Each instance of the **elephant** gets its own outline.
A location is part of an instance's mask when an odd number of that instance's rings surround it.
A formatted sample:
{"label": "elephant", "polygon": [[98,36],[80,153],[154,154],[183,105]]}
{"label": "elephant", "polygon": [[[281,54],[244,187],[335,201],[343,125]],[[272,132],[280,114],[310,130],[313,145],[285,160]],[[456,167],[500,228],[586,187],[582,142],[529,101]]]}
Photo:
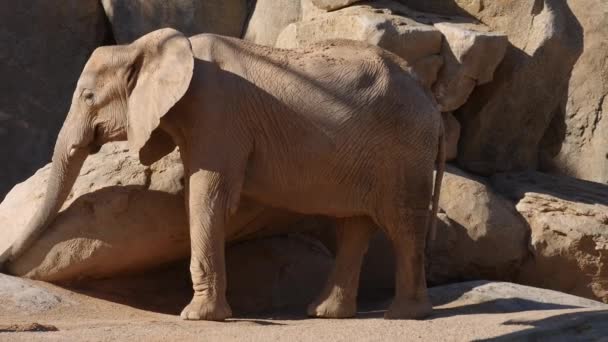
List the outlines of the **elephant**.
{"label": "elephant", "polygon": [[226,230],[226,225],[244,197],[270,207],[285,209],[298,214],[315,214],[335,218],[337,241],[336,262],[320,295],[308,308],[308,315],[315,317],[345,318],[355,316],[359,276],[362,262],[371,234],[380,228],[391,241],[396,257],[396,294],[384,317],[391,319],[422,319],[432,312],[424,272],[424,251],[427,240],[433,233],[445,160],[444,134],[441,115],[435,100],[407,63],[392,53],[366,43],[346,40],[330,40],[294,50],[286,50],[261,46],[235,38],[206,34],[187,37],[172,28],[165,28],[146,34],[130,44],[98,47],[92,54],[79,78],[66,119],[58,135],[52,158],[51,173],[44,203],[27,224],[24,234],[3,257],[3,262],[10,262],[22,254],[53,220],[70,191],[87,156],[98,151],[102,144],[113,141],[128,141],[130,149],[137,152],[142,165],[150,165],[178,147],[185,172],[185,195],[191,242],[190,270],[194,293],[191,302],[182,310],[181,317],[188,320],[223,320],[233,315],[226,298],[225,240],[238,232]]}

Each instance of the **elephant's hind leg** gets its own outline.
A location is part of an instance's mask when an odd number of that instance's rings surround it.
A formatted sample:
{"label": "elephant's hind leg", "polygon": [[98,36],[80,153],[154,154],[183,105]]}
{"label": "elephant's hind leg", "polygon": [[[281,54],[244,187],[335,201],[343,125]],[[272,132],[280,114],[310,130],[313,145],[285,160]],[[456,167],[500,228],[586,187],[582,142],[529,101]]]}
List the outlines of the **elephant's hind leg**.
{"label": "elephant's hind leg", "polygon": [[337,250],[335,265],[321,294],[308,308],[308,314],[315,317],[334,318],[340,318],[353,317],[356,313],[356,304],[359,276],[364,255],[367,249],[369,240],[376,227],[370,219],[363,217],[338,219],[336,230]]}
{"label": "elephant's hind leg", "polygon": [[421,319],[431,314],[432,308],[428,295],[425,276],[424,263],[424,258],[427,228],[427,220],[429,216],[429,208],[422,205],[416,209],[404,208],[399,208],[398,212],[384,225],[385,231],[393,245],[396,262],[396,279],[395,298],[385,315],[386,319]]}

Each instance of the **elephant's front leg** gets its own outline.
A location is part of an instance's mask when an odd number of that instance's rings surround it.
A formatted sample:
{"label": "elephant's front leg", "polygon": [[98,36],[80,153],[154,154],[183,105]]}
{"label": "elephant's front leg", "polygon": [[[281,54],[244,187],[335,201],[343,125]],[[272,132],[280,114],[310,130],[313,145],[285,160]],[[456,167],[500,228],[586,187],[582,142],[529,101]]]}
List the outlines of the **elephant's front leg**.
{"label": "elephant's front leg", "polygon": [[188,187],[188,200],[191,248],[191,256],[190,269],[194,292],[193,300],[182,310],[181,317],[188,320],[209,320],[220,321],[231,316],[231,310],[226,299],[225,240],[224,228],[226,217],[228,196],[224,177],[218,173],[199,169],[190,175]]}

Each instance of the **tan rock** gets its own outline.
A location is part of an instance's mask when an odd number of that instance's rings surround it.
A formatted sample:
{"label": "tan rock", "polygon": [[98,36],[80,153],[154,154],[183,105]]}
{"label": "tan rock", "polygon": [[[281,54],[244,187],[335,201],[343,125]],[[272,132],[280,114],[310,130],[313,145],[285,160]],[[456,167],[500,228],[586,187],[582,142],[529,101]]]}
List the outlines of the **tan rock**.
{"label": "tan rock", "polygon": [[29,1],[5,1],[0,4],[0,45],[3,49],[0,53],[0,74],[3,81],[0,100],[0,200],[17,183],[21,181],[41,167],[50,159],[57,134],[65,118],[74,89],[75,84],[89,56],[96,47],[108,42],[110,30],[106,24],[103,9],[97,0],[67,0],[60,3],[44,0],[33,0]]}
{"label": "tan rock", "polygon": [[188,36],[200,33],[213,33],[237,37],[241,36],[245,21],[247,17],[247,0],[215,0],[211,1],[189,0],[172,1],[160,0],[136,0],[132,1],[110,0],[102,0],[103,7],[111,24],[116,42],[121,44],[130,42],[149,32],[165,27],[173,27]]}
{"label": "tan rock", "polygon": [[465,103],[476,86],[485,84],[491,81],[495,70],[504,57],[508,43],[507,37],[501,33],[488,32],[487,26],[445,22],[441,22],[434,25],[444,36],[441,54],[444,59],[444,64],[438,76],[438,80],[433,87],[434,93],[442,111],[452,111],[457,109]]}
{"label": "tan rock", "polygon": [[[8,266],[11,273],[32,278],[54,281],[86,277],[101,277],[129,270],[140,269],[179,259],[188,255],[189,238],[182,194],[183,171],[177,151],[150,167],[141,166],[136,155],[129,152],[126,143],[106,144],[99,152],[87,159],[69,196],[56,220],[24,255]],[[43,200],[50,166],[48,164],[28,180],[16,186],[7,196],[0,206],[0,225],[3,229],[0,250],[5,250],[16,238]]]}
{"label": "tan rock", "polygon": [[312,302],[320,292],[333,266],[333,257],[325,247],[317,241],[300,235],[291,235],[287,236],[263,238],[235,244],[228,248],[226,254],[228,285],[227,295],[233,309],[238,312],[247,313],[256,313],[281,310],[295,307],[304,310],[308,304]]}
{"label": "tan rock", "polygon": [[312,3],[317,7],[324,10],[330,11],[345,7],[354,3],[362,1],[360,0],[312,0]]}
{"label": "tan rock", "polygon": [[408,9],[404,6],[388,1],[382,1],[376,3],[356,5],[315,16],[305,21],[291,24],[284,29],[277,40],[276,47],[285,48],[295,48],[323,40],[340,38],[364,41],[384,48],[398,55],[412,64],[421,58],[440,53],[442,34],[432,26],[420,23],[412,19],[402,16]]}
{"label": "tan rock", "polygon": [[[493,191],[486,181],[449,166],[443,180],[439,207],[445,212],[438,215],[436,240],[429,242],[426,255],[427,261],[426,271],[429,284],[443,284],[461,279],[490,279],[513,280],[517,274],[519,267],[529,254],[526,246],[529,232],[526,222],[516,210],[514,204]],[[378,233],[371,241],[364,265],[361,280],[362,288],[367,291],[394,287],[394,259],[391,246],[382,233]]]}
{"label": "tan rock", "polygon": [[[565,0],[524,1],[509,0],[504,1],[484,1],[482,6],[471,6],[469,14],[484,22],[492,31],[505,33],[511,43],[503,61],[495,72],[494,81],[475,90],[468,102],[455,113],[462,125],[462,131],[458,163],[467,170],[487,175],[502,171],[538,168],[539,145],[558,109],[565,101],[572,69],[583,49],[583,30]],[[440,0],[430,0],[436,3]]]}
{"label": "tan rock", "polygon": [[528,284],[561,291],[584,297],[596,299],[608,302],[608,186],[561,176],[556,176],[533,172],[525,173],[500,174],[493,177],[493,185],[517,203],[516,207],[530,226],[531,232],[530,248],[534,257],[527,260],[518,277],[518,281]]}
{"label": "tan rock", "polygon": [[584,29],[584,50],[574,67],[568,89],[568,99],[555,117],[545,138],[543,153],[544,168],[577,178],[604,183],[608,183],[608,99],[608,41],[608,3],[601,0],[571,0],[567,2]]}
{"label": "tan rock", "polygon": [[279,35],[286,26],[300,20],[302,9],[301,0],[256,0],[254,8],[247,25],[243,39],[262,45],[274,46]]}
{"label": "tan rock", "polygon": [[452,161],[456,159],[458,154],[458,144],[460,137],[460,133],[461,127],[459,121],[455,118],[451,112],[446,112],[442,114],[443,118],[445,132],[446,154],[446,161]]}
{"label": "tan rock", "polygon": [[[50,281],[64,281],[85,278],[97,278],[141,271],[187,257],[190,250],[187,216],[184,208],[183,187],[183,167],[177,150],[148,168],[140,164],[137,155],[129,152],[126,143],[105,144],[100,152],[87,159],[73,188],[59,215],[28,251],[8,266],[9,273],[31,278]],[[17,185],[0,205],[0,254],[9,248],[19,235],[34,211],[39,207],[44,198],[50,165],[46,165],[27,181]],[[267,208],[244,197],[237,212],[231,218],[226,228],[226,239],[232,242],[293,231],[290,225],[301,217],[282,210]]]}

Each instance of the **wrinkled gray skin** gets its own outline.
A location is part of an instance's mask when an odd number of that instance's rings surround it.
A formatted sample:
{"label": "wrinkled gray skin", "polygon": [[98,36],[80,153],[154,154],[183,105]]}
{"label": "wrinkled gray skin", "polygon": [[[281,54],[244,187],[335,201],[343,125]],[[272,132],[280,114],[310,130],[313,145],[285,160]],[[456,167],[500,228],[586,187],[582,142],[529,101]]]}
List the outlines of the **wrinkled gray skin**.
{"label": "wrinkled gray skin", "polygon": [[[129,45],[97,48],[85,66],[74,93],[70,110],[56,143],[45,202],[32,219],[23,236],[4,257],[13,260],[23,253],[53,220],[69,192],[86,157],[107,142],[128,139],[133,150],[138,151],[142,163],[149,165],[179,146],[188,181],[186,197],[191,233],[191,270],[194,292],[193,301],[181,312],[184,319],[223,320],[232,314],[227,302],[224,251],[225,240],[238,233],[226,229],[225,223],[238,208],[241,195],[263,204],[305,214],[319,214],[335,217],[337,222],[338,248],[335,267],[318,299],[309,306],[309,315],[321,317],[349,317],[355,315],[359,270],[370,236],[379,226],[392,242],[396,253],[396,296],[386,315],[390,318],[422,318],[431,312],[424,275],[424,250],[428,228],[433,225],[444,162],[442,119],[432,98],[401,59],[376,47],[352,41],[332,41],[293,51],[262,47],[236,39],[206,34],[187,38],[173,29],[162,29],[146,35]],[[433,190],[433,170],[437,162],[438,170]]]}

